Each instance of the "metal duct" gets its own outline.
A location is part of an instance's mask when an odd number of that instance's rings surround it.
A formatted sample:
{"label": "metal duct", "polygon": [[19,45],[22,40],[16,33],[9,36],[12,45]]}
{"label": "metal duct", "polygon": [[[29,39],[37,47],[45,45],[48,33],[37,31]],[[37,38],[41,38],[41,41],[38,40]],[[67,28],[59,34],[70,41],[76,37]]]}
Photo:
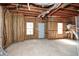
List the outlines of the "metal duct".
{"label": "metal duct", "polygon": [[42,16],[43,17],[53,9],[54,9],[58,8],[61,4],[62,3],[58,3],[54,4],[51,8],[47,9],[49,10],[42,13],[39,15],[38,16],[38,17]]}
{"label": "metal duct", "polygon": [[71,3],[64,3],[61,7],[59,6],[63,3],[58,3],[54,4],[51,8],[47,9],[49,10],[42,13],[39,15],[38,16],[38,17],[42,16],[43,17],[47,14],[52,10],[58,8],[58,7],[63,8],[70,4]]}

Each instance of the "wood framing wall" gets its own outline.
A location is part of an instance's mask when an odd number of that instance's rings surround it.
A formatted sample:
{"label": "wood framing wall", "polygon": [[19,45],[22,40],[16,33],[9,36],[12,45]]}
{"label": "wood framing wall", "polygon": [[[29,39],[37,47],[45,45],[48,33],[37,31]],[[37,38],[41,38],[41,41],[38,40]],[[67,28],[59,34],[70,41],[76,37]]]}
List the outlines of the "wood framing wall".
{"label": "wood framing wall", "polygon": [[13,41],[13,29],[12,24],[13,26],[12,21],[12,15],[8,10],[5,14],[5,19],[4,23],[5,27],[4,25],[5,29],[5,31],[4,38],[5,36],[4,41],[4,45],[3,43],[4,47],[5,47],[10,45]]}
{"label": "wood framing wall", "polygon": [[25,27],[24,22],[24,18],[23,14],[20,14],[16,15],[18,14],[13,14],[12,21],[13,19],[13,32],[14,38],[14,42],[18,41],[22,41],[26,38],[24,38],[25,33],[24,28]]}
{"label": "wood framing wall", "polygon": [[[43,7],[39,7],[38,6],[37,7],[34,4],[30,3],[31,10],[28,10],[28,7],[27,4],[18,4],[18,7],[17,4],[13,4],[13,3],[12,4],[0,4],[0,5],[2,5],[3,10],[0,8],[0,13],[3,13],[4,14],[4,12],[1,11],[4,11],[5,8],[7,11],[5,12],[5,16],[3,15],[4,18],[1,19],[0,21],[2,21],[2,19],[3,19],[3,22],[4,24],[3,24],[3,27],[5,28],[0,30],[1,31],[4,30],[4,33],[2,33],[2,34],[4,34],[3,46],[6,47],[12,44],[12,43],[20,41],[29,40],[29,39],[40,39],[38,38],[39,35],[38,34],[39,34],[39,30],[38,30],[38,23],[45,23],[45,37],[46,39],[62,39],[62,38],[67,38],[67,34],[65,33],[67,30],[66,26],[67,24],[72,24],[75,25],[75,16],[78,16],[79,15],[78,9],[79,9],[79,7],[78,4],[73,4],[72,3],[69,5],[65,7],[61,7],[65,5],[63,4],[59,8],[56,8],[56,9],[52,10],[49,13],[45,15],[46,17],[45,18],[42,18],[43,17],[43,15],[41,15],[41,13],[45,12],[45,11],[48,11],[49,9],[51,9],[50,7],[44,8]],[[33,22],[34,23],[34,34],[33,35],[28,35],[26,34],[26,30],[28,30],[26,29],[26,24],[27,22]],[[63,23],[63,34],[58,34],[58,32],[57,32],[57,23]],[[41,15],[40,18],[35,18],[38,17],[39,15]],[[2,39],[2,36],[0,36],[0,39]],[[57,16],[57,17],[52,17],[52,16]],[[0,29],[2,25],[0,25]],[[49,18],[48,16],[50,16]],[[59,16],[61,16],[60,18]],[[3,17],[1,16],[2,14],[0,16]],[[1,35],[1,32],[0,35]],[[21,6],[19,7],[19,6]],[[1,24],[1,22],[0,23]],[[47,18],[48,17],[48,18]]]}
{"label": "wood framing wall", "polygon": [[[40,19],[33,17],[29,17],[25,16],[22,14],[17,14],[19,15],[14,14],[13,17],[13,24],[14,38],[15,43],[17,41],[21,41],[29,39],[37,39],[38,37],[38,23],[43,22],[45,23],[45,20]],[[32,35],[27,35],[26,32],[27,28],[26,30],[26,23],[28,22],[33,22],[34,24],[34,34]]]}
{"label": "wood framing wall", "polygon": [[[29,35],[25,34],[26,38],[25,36],[25,39],[38,39],[38,23],[46,23],[46,21],[40,18],[30,17],[25,16],[25,26],[27,22],[33,22],[34,24],[34,34],[33,35]],[[26,27],[25,30],[26,31]],[[25,32],[25,33],[26,33],[27,32]]]}
{"label": "wood framing wall", "polygon": [[[64,18],[66,17],[62,18],[64,17],[49,17],[47,22],[48,26],[47,24],[48,28],[48,31],[47,29],[48,33],[48,38],[51,39],[58,39],[67,38],[67,37],[66,33],[65,33],[67,29],[66,26],[67,24],[71,24],[75,25],[75,18],[74,17],[70,17]],[[63,34],[58,34],[57,31],[57,23],[63,23]]]}
{"label": "wood framing wall", "polygon": [[3,10],[1,5],[0,7],[0,49],[2,47],[3,35]]}
{"label": "wood framing wall", "polygon": [[[30,39],[37,39],[38,37],[38,23],[42,23],[40,22],[46,23],[46,21],[40,18],[30,17],[24,16],[24,15],[20,13],[21,14],[14,13],[10,13],[8,10],[5,15],[5,33],[4,37],[5,37],[4,41],[4,45],[3,43],[4,47],[6,47],[13,43],[14,42],[22,41]],[[26,23],[28,22],[33,22],[34,24],[34,34],[32,35],[27,35],[26,32]]]}
{"label": "wood framing wall", "polygon": [[[68,18],[64,17],[48,17],[48,19],[44,19],[33,17],[28,17],[20,13],[21,14],[14,13],[10,13],[8,10],[5,15],[5,34],[4,47],[6,47],[15,42],[22,41],[30,39],[39,39],[38,36],[39,31],[38,30],[38,23],[45,23],[46,24],[45,27],[45,38],[50,39],[55,39],[66,38],[66,33],[65,35],[66,29],[66,25],[69,24],[69,23],[74,25],[75,23],[75,18],[73,17],[66,17]],[[26,32],[26,23],[28,22],[33,22],[34,24],[34,34],[32,35],[27,35]],[[57,23],[61,23],[59,22],[63,23],[63,34],[58,34],[57,31]]]}

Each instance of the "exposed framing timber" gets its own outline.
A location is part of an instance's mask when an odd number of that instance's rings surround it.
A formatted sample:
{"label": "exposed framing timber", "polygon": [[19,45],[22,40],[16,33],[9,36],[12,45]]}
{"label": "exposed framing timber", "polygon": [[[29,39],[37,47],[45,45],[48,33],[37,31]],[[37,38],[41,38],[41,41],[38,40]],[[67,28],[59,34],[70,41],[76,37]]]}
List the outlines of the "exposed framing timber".
{"label": "exposed framing timber", "polygon": [[78,15],[71,12],[66,12],[59,10],[61,11],[57,11],[63,14],[74,15]]}
{"label": "exposed framing timber", "polygon": [[[37,8],[39,7],[30,6],[30,9],[36,10],[34,9],[38,10],[42,10],[46,11],[48,9],[44,8]],[[17,5],[8,5],[3,7],[8,8],[12,8],[12,9],[17,7],[15,6]],[[26,5],[21,5],[23,6],[19,6],[19,8],[23,8],[28,10],[28,6]]]}
{"label": "exposed framing timber", "polygon": [[67,9],[65,8],[61,8],[60,10],[73,13],[75,14],[79,14],[79,12],[72,10]]}
{"label": "exposed framing timber", "polygon": [[78,15],[69,14],[58,12],[56,13],[54,13],[53,16],[61,16],[64,17],[62,16],[69,17],[76,16]]}
{"label": "exposed framing timber", "polygon": [[54,14],[57,14],[69,16],[77,16],[77,14],[68,13],[64,12],[58,12]]}
{"label": "exposed framing timber", "polygon": [[74,3],[70,4],[70,5],[76,8],[79,8],[79,3],[75,4],[77,3]]}

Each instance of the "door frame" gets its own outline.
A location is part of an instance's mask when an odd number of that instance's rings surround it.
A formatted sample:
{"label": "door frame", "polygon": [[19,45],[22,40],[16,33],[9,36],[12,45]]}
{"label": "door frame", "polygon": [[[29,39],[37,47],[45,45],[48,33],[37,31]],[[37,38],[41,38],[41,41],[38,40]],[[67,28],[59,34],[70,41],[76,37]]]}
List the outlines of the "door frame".
{"label": "door frame", "polygon": [[[46,31],[45,32],[46,26],[45,28],[46,24],[47,23],[41,22],[39,23],[38,24],[38,39],[45,39],[46,37],[45,33]],[[44,38],[39,38],[39,25],[40,23],[44,23]]]}

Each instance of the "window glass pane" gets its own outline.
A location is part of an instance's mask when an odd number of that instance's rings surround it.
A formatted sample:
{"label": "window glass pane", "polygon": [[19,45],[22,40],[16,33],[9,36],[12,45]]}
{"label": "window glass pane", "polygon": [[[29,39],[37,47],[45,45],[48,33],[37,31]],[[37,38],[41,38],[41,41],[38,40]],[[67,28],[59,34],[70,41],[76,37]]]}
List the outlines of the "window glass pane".
{"label": "window glass pane", "polygon": [[27,35],[33,35],[33,30],[31,29],[27,29]]}
{"label": "window glass pane", "polygon": [[61,28],[62,29],[63,28],[63,24],[62,23],[58,23],[58,29]]}
{"label": "window glass pane", "polygon": [[63,30],[62,29],[58,29],[58,34],[62,34],[63,32]]}
{"label": "window glass pane", "polygon": [[33,28],[33,22],[27,22],[26,26],[28,27],[26,28]]}
{"label": "window glass pane", "polygon": [[58,34],[62,34],[63,32],[63,23],[59,23],[57,24],[58,26],[57,31],[58,29]]}
{"label": "window glass pane", "polygon": [[29,35],[33,35],[33,22],[27,22],[26,25],[26,34]]}

